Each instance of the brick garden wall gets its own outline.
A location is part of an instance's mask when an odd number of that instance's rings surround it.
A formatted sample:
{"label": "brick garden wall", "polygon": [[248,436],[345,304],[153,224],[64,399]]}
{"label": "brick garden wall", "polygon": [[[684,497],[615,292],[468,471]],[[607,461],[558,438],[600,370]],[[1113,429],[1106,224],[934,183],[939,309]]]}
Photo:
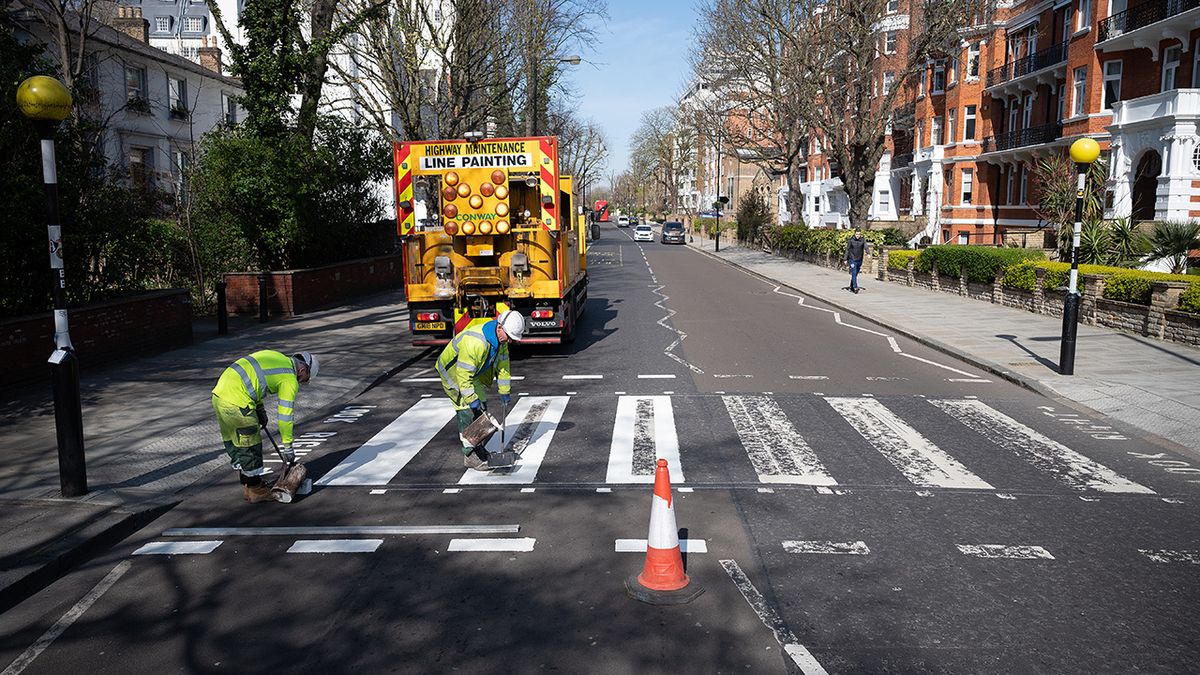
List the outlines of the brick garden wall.
{"label": "brick garden wall", "polygon": [[[317,268],[278,271],[267,274],[267,303],[270,315],[285,316],[301,314],[342,302],[354,296],[403,287],[402,255],[387,256],[354,260]],[[258,273],[249,272],[225,274],[228,310],[231,315],[255,315],[259,312]]]}
{"label": "brick garden wall", "polygon": [[[192,306],[190,294],[186,289],[170,289],[69,309],[69,331],[82,368],[87,369],[136,356],[141,356],[190,344],[192,340]],[[0,321],[0,353],[4,354],[6,373],[2,388],[12,384],[21,384],[49,377],[47,359],[54,348],[52,315],[48,313]]]}

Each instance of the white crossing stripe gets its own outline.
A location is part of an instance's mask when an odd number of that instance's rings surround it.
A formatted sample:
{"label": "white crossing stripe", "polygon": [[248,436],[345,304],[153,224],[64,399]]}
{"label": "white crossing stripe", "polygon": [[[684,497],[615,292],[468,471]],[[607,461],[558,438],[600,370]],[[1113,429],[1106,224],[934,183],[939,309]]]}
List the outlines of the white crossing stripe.
{"label": "white crossing stripe", "polygon": [[1082,490],[1091,489],[1103,492],[1154,494],[1153,490],[1122,477],[1110,469],[1073,450],[977,400],[943,399],[929,401],[949,415],[998,446],[1022,456],[1028,462],[1071,488]]}
{"label": "white crossing stripe", "polygon": [[826,401],[865,439],[914,484],[925,487],[992,489],[991,485],[977,476],[898,417],[876,399],[827,397]]}
{"label": "white crossing stripe", "polygon": [[980,545],[956,544],[957,547],[962,554],[974,557],[994,559],[1044,559],[1053,560],[1054,558],[1047,550],[1040,546],[988,544]]}
{"label": "white crossing stripe", "polygon": [[677,375],[671,374],[639,374],[637,379],[675,379]]}
{"label": "white crossing stripe", "polygon": [[593,374],[588,374],[586,375],[565,375],[561,376],[561,379],[566,380],[599,380],[603,379],[603,375]]}
{"label": "white crossing stripe", "polygon": [[870,552],[868,547],[863,541],[845,542],[798,540],[786,540],[781,543],[785,551],[792,553],[829,554],[852,555],[868,555]]}
{"label": "white crossing stripe", "polygon": [[328,540],[298,540],[288,549],[286,553],[374,553],[382,543],[383,539],[330,539]]}
{"label": "white crossing stripe", "polygon": [[[515,467],[482,472],[467,468],[458,484],[533,484],[569,400],[566,396],[548,397],[523,397],[515,404],[506,417],[506,431],[505,446],[519,454]],[[497,433],[489,441],[486,447],[487,452],[501,452],[501,434]]]}
{"label": "white crossing stripe", "polygon": [[506,539],[496,538],[494,539],[452,539],[448,547],[448,551],[469,552],[529,552],[534,550],[536,538],[514,538]]}
{"label": "white crossing stripe", "polygon": [[788,420],[779,405],[771,398],[764,396],[730,396],[723,397],[726,408],[761,482],[835,486],[836,481],[826,470],[813,451]]}
{"label": "white crossing stripe", "polygon": [[766,627],[773,632],[777,641],[804,675],[829,675],[826,671],[811,653],[803,646],[775,609],[766,600],[753,584],[735,560],[719,560],[721,564],[735,585]]}
{"label": "white crossing stripe", "polygon": [[1139,552],[1154,562],[1164,563],[1183,562],[1200,565],[1200,550],[1176,550],[1154,549],[1139,549]]}
{"label": "white crossing stripe", "polygon": [[211,553],[222,544],[222,540],[211,540],[209,541],[160,541],[147,543],[133,552],[133,555],[163,555],[196,554],[202,555]]}
{"label": "white crossing stripe", "polygon": [[668,396],[621,396],[618,400],[605,483],[654,483],[656,460],[660,458],[666,459],[672,484],[683,483],[684,479],[680,461],[678,438],[674,421],[672,401]]}
{"label": "white crossing stripe", "polygon": [[441,377],[414,377],[402,380],[402,383],[434,383],[441,382]]}
{"label": "white crossing stripe", "polygon": [[[617,539],[615,542],[615,552],[629,552],[642,553],[646,552],[648,545],[648,539]],[[686,553],[706,553],[708,552],[706,539],[679,539],[681,552]]]}
{"label": "white crossing stripe", "polygon": [[372,486],[387,485],[455,415],[453,405],[444,398],[420,400],[317,481],[315,485],[355,486]]}

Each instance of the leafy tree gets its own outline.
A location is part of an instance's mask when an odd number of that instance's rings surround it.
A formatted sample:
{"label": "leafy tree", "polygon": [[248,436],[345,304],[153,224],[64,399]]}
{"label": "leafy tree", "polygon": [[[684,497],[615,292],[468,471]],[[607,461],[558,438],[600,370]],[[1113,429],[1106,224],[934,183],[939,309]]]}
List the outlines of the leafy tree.
{"label": "leafy tree", "polygon": [[1193,221],[1167,221],[1156,223],[1148,238],[1149,249],[1147,258],[1151,261],[1165,260],[1169,263],[1171,273],[1182,274],[1186,272],[1188,255],[1191,250],[1200,249],[1200,223]]}
{"label": "leafy tree", "polygon": [[[1036,210],[1039,216],[1056,227],[1058,232],[1060,256],[1065,260],[1069,260],[1073,243],[1077,181],[1076,166],[1065,153],[1053,153],[1035,160],[1033,167],[1034,196],[1037,203]],[[1099,242],[1102,236],[1096,232],[1104,229],[1102,224],[1104,207],[1103,203],[1108,171],[1106,157],[1089,165],[1085,182],[1083,217],[1083,224],[1093,242]]]}

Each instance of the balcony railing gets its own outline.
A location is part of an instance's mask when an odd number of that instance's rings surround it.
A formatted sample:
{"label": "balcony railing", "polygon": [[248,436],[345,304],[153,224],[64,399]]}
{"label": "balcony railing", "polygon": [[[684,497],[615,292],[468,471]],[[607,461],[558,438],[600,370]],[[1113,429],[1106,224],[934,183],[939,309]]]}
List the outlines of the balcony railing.
{"label": "balcony railing", "polygon": [[1098,43],[1168,18],[1189,10],[1200,7],[1200,0],[1151,0],[1135,6],[1125,11],[1102,20],[1099,24]]}
{"label": "balcony railing", "polygon": [[983,146],[983,153],[1008,150],[1051,142],[1061,137],[1062,131],[1062,123],[1056,122],[1049,124],[1012,131],[985,139]]}
{"label": "balcony railing", "polygon": [[[1021,77],[1066,61],[1068,43],[1065,41],[989,71],[987,77],[986,86],[991,87],[1013,79]],[[1200,2],[1200,0],[1187,0],[1194,2]]]}

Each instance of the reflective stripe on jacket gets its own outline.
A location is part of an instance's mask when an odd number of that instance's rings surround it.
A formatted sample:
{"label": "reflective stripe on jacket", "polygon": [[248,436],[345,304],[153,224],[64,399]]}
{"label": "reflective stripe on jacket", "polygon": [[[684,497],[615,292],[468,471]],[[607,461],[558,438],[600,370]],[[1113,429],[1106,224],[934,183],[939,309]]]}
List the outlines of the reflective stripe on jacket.
{"label": "reflective stripe on jacket", "polygon": [[491,319],[477,319],[470,322],[464,330],[453,338],[440,354],[436,368],[445,386],[449,391],[457,393],[460,404],[469,404],[476,399],[475,382],[489,384],[494,377],[500,394],[509,394],[511,387],[510,362],[508,344],[500,344],[496,333],[497,323]]}
{"label": "reflective stripe on jacket", "polygon": [[283,443],[293,443],[294,410],[299,384],[292,358],[278,351],[262,350],[237,360],[223,372],[212,392],[223,401],[240,408],[253,408],[264,403],[268,394],[278,395],[277,411],[279,432]]}

